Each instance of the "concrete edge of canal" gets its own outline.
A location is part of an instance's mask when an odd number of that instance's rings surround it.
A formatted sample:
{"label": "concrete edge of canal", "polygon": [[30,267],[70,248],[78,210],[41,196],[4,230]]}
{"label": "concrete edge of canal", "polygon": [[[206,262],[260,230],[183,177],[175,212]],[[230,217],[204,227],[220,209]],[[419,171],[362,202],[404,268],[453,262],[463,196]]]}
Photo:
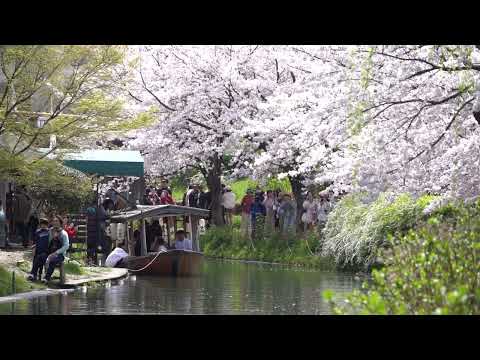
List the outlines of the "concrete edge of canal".
{"label": "concrete edge of canal", "polygon": [[76,280],[68,280],[59,288],[52,289],[48,288],[43,290],[37,290],[28,292],[20,293],[13,295],[8,296],[0,297],[0,303],[6,303],[13,302],[21,300],[27,300],[39,297],[62,294],[65,294],[69,292],[75,291],[76,288],[87,285],[91,283],[101,283],[114,280],[117,280],[128,276],[128,270],[123,268],[111,268],[108,274],[87,278]]}

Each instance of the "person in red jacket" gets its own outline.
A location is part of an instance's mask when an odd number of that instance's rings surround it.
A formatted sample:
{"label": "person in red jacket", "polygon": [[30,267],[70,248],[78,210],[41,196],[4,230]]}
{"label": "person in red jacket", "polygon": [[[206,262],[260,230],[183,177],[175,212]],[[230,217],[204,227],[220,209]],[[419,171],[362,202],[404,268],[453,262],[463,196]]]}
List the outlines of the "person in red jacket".
{"label": "person in red jacket", "polygon": [[161,205],[174,204],[174,201],[172,197],[168,191],[166,190],[162,190],[160,197],[160,203]]}
{"label": "person in red jacket", "polygon": [[76,238],[77,234],[77,232],[73,222],[69,219],[71,218],[66,217],[66,221],[64,221],[64,229],[67,233],[70,241]]}

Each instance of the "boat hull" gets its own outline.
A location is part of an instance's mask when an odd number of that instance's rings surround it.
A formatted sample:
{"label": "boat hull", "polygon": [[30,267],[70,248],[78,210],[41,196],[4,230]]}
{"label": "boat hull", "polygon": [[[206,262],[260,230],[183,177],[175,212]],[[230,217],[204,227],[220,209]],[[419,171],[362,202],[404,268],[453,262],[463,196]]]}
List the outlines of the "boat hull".
{"label": "boat hull", "polygon": [[[127,263],[127,267],[133,274],[138,275],[172,276],[180,277],[197,276],[201,274],[201,267],[203,260],[203,253],[198,252],[179,250],[171,250],[163,253],[160,253],[156,259],[157,254],[151,254],[144,256],[136,256],[128,257]],[[151,261],[152,263],[148,265]]]}

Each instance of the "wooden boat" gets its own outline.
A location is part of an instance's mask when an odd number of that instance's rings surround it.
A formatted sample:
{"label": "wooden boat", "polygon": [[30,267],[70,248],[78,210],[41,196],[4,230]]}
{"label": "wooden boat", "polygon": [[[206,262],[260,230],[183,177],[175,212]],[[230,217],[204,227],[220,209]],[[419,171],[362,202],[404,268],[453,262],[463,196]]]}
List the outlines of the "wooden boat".
{"label": "wooden boat", "polygon": [[129,256],[127,259],[127,267],[133,274],[138,275],[171,276],[182,276],[180,277],[196,276],[200,275],[203,261],[203,254],[200,252],[180,250],[171,250],[160,253],[149,254],[145,256]]}
{"label": "wooden boat", "polygon": [[[133,274],[144,275],[167,276],[193,276],[200,275],[203,258],[199,245],[199,229],[198,222],[200,218],[207,218],[209,215],[209,210],[173,205],[167,205],[145,206],[137,205],[134,209],[118,212],[111,217],[111,222],[126,223],[126,240],[129,246],[129,255],[126,259],[126,266]],[[160,253],[147,254],[147,250],[145,228],[145,219],[150,218],[155,218],[172,217],[176,219],[177,216],[184,217],[188,217],[191,225],[191,238],[193,247],[193,251],[175,249]],[[132,241],[133,235],[133,227],[131,223],[139,219],[141,222],[140,240],[141,244],[141,256],[133,256],[134,243]]]}

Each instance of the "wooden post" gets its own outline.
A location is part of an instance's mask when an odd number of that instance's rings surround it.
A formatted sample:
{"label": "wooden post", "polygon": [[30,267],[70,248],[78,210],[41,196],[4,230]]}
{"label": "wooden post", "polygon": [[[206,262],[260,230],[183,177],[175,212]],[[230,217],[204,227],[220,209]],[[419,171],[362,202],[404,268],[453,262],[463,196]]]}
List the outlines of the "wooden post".
{"label": "wooden post", "polygon": [[145,219],[142,219],[141,222],[140,238],[141,244],[141,255],[143,256],[147,255],[147,251],[146,234],[146,228]]}
{"label": "wooden post", "polygon": [[130,230],[131,230],[128,220],[126,223],[126,239],[128,248],[128,252],[130,256],[134,256],[135,255],[134,250],[134,246],[132,246],[132,243],[133,237]]}
{"label": "wooden post", "polygon": [[196,216],[190,216],[191,232],[192,245],[193,251],[199,251],[198,238],[198,217]]}

